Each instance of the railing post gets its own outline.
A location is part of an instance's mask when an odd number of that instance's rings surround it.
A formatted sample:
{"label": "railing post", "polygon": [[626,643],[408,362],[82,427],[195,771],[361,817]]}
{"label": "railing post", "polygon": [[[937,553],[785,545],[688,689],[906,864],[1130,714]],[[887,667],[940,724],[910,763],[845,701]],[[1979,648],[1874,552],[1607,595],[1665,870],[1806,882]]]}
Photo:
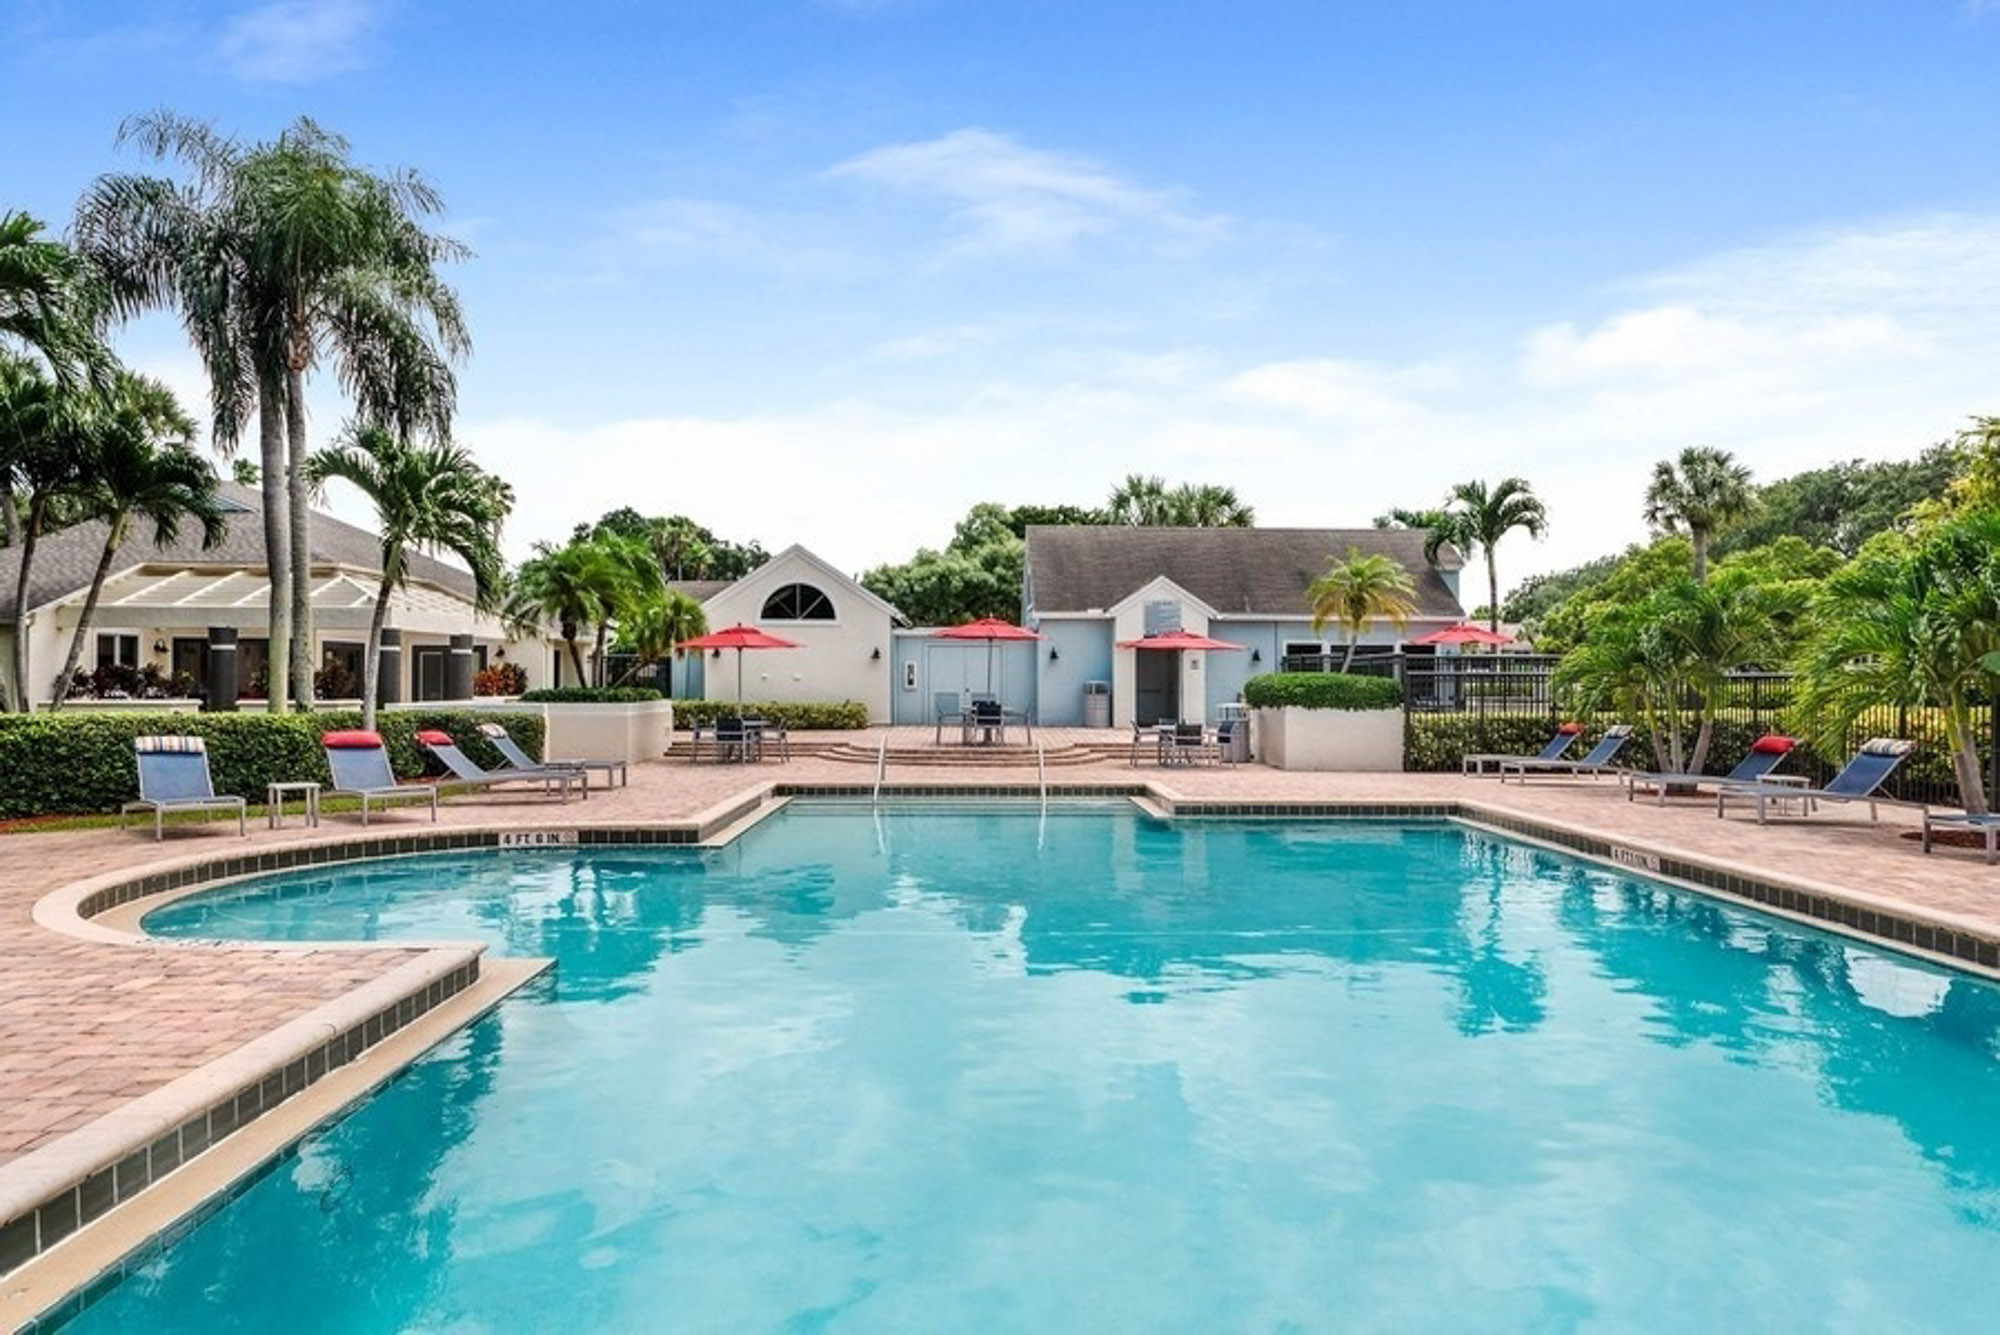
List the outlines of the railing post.
{"label": "railing post", "polygon": [[1990,810],[2000,799],[2000,692],[1996,692],[1990,707],[1989,743],[1990,749],[1987,799]]}

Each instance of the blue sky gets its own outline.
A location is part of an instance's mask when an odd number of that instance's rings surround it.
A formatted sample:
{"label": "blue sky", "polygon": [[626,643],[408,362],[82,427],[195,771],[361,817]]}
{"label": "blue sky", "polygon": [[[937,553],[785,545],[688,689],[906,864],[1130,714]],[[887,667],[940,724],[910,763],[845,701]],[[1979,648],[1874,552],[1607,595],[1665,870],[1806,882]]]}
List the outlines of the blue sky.
{"label": "blue sky", "polygon": [[[1131,470],[1235,485],[1268,524],[1360,525],[1388,504],[1424,505],[1462,477],[1525,474],[1549,499],[1554,531],[1503,552],[1504,577],[1571,563],[1642,536],[1638,495],[1652,461],[1693,443],[1730,448],[1766,478],[1838,457],[1910,455],[2000,401],[2000,4],[1946,0],[1448,0],[1189,3],[1064,0],[823,0],[479,5],[380,0],[117,4],[0,0],[0,202],[61,222],[94,173],[141,163],[112,144],[123,115],[162,105],[261,138],[303,112],[349,135],[362,162],[420,167],[446,192],[450,226],[479,252],[458,270],[477,346],[464,372],[460,436],[521,491],[513,550],[616,504],[690,513],[727,535],[806,545],[851,570],[940,543],[973,501],[1096,501]],[[171,323],[153,319],[124,332],[125,355],[199,398],[202,384]],[[322,388],[314,429],[331,435],[342,407]]]}

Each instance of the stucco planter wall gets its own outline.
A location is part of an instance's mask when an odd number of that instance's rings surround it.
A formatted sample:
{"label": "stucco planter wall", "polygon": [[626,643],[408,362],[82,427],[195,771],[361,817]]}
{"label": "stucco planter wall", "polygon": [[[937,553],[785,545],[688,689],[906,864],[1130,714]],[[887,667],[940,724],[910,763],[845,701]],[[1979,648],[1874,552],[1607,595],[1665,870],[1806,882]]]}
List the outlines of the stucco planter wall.
{"label": "stucco planter wall", "polygon": [[1276,769],[1306,771],[1400,772],[1404,767],[1404,717],[1402,709],[1356,711],[1287,707],[1254,710],[1256,759]]}
{"label": "stucco planter wall", "polygon": [[631,763],[660,759],[668,749],[673,725],[673,707],[668,700],[627,703],[586,704],[576,703],[552,703],[524,706],[543,710],[546,722],[545,757],[555,759],[620,760]]}

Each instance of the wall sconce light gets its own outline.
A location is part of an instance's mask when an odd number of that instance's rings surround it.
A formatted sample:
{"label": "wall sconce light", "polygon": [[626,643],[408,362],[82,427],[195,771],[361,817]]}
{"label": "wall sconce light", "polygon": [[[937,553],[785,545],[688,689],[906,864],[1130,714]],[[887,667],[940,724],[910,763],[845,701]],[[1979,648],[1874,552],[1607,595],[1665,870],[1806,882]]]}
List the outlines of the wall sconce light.
{"label": "wall sconce light", "polygon": [[711,650],[711,657],[715,659],[720,659],[722,652],[719,648]]}
{"label": "wall sconce light", "polygon": [[880,647],[872,648],[869,656],[871,661],[880,661],[883,657]]}
{"label": "wall sconce light", "polygon": [[503,660],[507,657],[505,646],[496,646],[493,651],[493,657],[497,660]]}
{"label": "wall sconce light", "polygon": [[1049,652],[1049,661],[1054,662],[1059,661],[1059,652],[1057,648],[1052,646]]}
{"label": "wall sconce light", "polygon": [[1253,648],[1250,661],[1253,663],[1261,663],[1262,658],[1260,649]]}
{"label": "wall sconce light", "polygon": [[155,654],[165,654],[168,649],[167,642],[163,639],[156,639],[153,644],[152,649]]}

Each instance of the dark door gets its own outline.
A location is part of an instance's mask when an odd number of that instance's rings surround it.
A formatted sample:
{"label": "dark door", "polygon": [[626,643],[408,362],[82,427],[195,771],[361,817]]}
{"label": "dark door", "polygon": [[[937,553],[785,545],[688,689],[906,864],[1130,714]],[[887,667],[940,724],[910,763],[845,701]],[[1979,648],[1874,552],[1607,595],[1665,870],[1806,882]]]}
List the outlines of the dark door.
{"label": "dark door", "polygon": [[445,699],[446,693],[448,649],[444,646],[416,646],[413,652],[413,698],[417,701],[432,701]]}
{"label": "dark door", "polygon": [[1135,720],[1141,725],[1179,721],[1178,685],[1179,677],[1179,656],[1177,652],[1135,650]]}
{"label": "dark door", "polygon": [[193,680],[195,693],[200,694],[206,691],[206,669],[207,641],[205,637],[176,637],[172,642],[171,671],[175,678],[186,676]]}

